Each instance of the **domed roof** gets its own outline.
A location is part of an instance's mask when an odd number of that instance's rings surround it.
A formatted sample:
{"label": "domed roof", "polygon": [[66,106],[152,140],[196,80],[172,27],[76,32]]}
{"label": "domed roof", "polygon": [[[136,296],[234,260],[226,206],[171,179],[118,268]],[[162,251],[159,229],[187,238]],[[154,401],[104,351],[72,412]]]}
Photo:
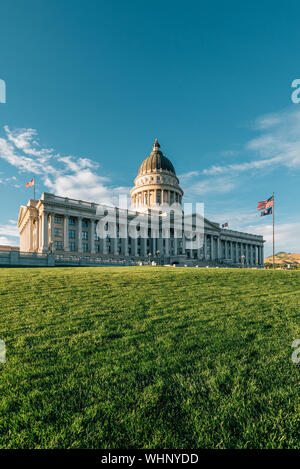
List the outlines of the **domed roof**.
{"label": "domed roof", "polygon": [[139,168],[138,175],[142,175],[146,172],[155,172],[163,170],[166,170],[176,175],[174,167],[170,160],[166,157],[165,157],[160,149],[160,146],[156,138],[153,146],[153,150],[149,156],[143,161]]}

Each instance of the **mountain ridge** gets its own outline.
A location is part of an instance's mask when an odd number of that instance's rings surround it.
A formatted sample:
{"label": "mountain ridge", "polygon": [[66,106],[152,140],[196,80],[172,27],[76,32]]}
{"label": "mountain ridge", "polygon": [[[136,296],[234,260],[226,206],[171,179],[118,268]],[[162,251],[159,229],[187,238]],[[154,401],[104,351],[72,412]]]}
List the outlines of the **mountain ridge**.
{"label": "mountain ridge", "polygon": [[[292,253],[282,252],[282,251],[275,254],[275,263],[278,264],[300,264],[300,254],[296,253]],[[273,257],[272,255],[266,258],[265,257],[264,264],[273,263]]]}

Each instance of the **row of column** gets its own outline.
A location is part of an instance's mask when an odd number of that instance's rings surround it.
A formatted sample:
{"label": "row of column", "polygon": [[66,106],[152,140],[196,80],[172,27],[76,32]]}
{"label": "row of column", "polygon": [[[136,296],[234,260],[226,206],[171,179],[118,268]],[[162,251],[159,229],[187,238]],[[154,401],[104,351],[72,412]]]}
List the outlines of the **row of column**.
{"label": "row of column", "polygon": [[[166,203],[171,204],[176,202],[181,204],[181,196],[178,192],[170,190],[164,189],[156,189],[152,190],[148,189],[149,190],[139,192],[133,197],[134,205],[135,207],[146,206],[150,207],[152,204],[159,203],[159,204]],[[158,194],[160,192],[160,199],[159,201]]]}
{"label": "row of column", "polygon": [[[216,237],[216,244],[212,235],[204,235],[203,247],[198,249],[197,256],[199,259],[212,260],[226,260],[231,261],[234,263],[243,263],[246,265],[263,265],[264,261],[263,250],[263,246],[249,243],[242,241],[221,240],[219,237]],[[221,251],[221,241],[224,241],[224,256]],[[210,253],[208,253],[208,246],[210,246]]]}
{"label": "row of column", "polygon": [[[197,259],[213,260],[226,260],[247,265],[263,265],[263,246],[254,244],[246,243],[242,241],[235,242],[230,240],[221,240],[220,237],[204,234],[204,240],[203,247],[198,249],[197,254]],[[137,256],[140,249],[140,256],[145,257],[150,251],[153,256],[158,250],[162,256],[178,255],[179,245],[180,240],[182,243],[182,253],[185,254],[185,237],[181,238],[172,238],[173,244],[172,254],[169,233],[164,232],[164,238],[158,237],[158,233],[154,233],[154,237],[150,239],[149,246],[146,238],[131,239],[130,244],[131,248],[129,254],[129,242],[128,238],[110,238],[110,252],[115,255],[122,255],[126,256],[130,255]],[[41,215],[34,223],[35,229],[30,231],[29,240],[30,246],[30,250],[34,250],[34,243],[39,252],[47,252],[49,247],[50,242],[53,250],[55,249],[54,242],[54,213],[49,214],[45,211]],[[88,225],[88,252],[93,254],[96,252],[95,247],[95,231],[97,220],[90,217]],[[68,215],[63,215],[63,251],[69,252],[69,232],[70,228]],[[82,243],[82,223],[83,217],[79,216],[77,218],[76,240],[76,251],[83,252]],[[99,239],[99,253],[108,254],[109,246],[106,239]],[[221,251],[221,241],[224,241],[224,255]],[[48,215],[50,215],[50,231],[48,223]]]}
{"label": "row of column", "polygon": [[[128,237],[122,238],[110,238],[109,243],[105,239],[99,238],[98,242],[99,248],[98,253],[109,254],[109,244],[111,254],[129,256],[127,255],[146,257],[149,251],[154,256],[158,250],[161,255],[169,256],[171,247],[169,238],[162,239],[158,237],[158,233],[154,232],[149,244],[147,244],[147,238],[130,238],[130,247]],[[44,211],[38,219],[37,238],[36,246],[38,251],[43,252],[47,252],[51,244],[51,250],[55,251],[55,233],[54,220],[55,214]],[[75,239],[69,239],[69,230],[73,227],[69,223],[69,215],[60,216],[63,218],[63,250],[69,253],[69,242],[75,241],[76,245],[76,252],[83,252],[82,225],[83,217],[80,216],[76,217],[76,223],[75,227],[76,235]],[[88,238],[87,242],[89,246],[88,253],[96,254],[95,237],[97,219],[88,218]],[[177,256],[180,241],[184,243],[182,239],[173,238],[173,253]],[[50,226],[47,218],[50,217]]]}

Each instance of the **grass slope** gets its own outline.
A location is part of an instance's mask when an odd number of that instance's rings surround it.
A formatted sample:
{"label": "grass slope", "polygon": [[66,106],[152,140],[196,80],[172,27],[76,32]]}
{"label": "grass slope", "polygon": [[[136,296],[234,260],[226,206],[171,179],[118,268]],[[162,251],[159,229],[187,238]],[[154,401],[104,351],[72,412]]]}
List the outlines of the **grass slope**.
{"label": "grass slope", "polygon": [[300,272],[246,270],[137,267],[133,268],[96,268],[0,269],[0,338],[5,340],[7,348],[7,364],[0,364],[0,447],[5,448],[242,448],[299,448],[299,366],[291,363],[292,340],[300,337]]}

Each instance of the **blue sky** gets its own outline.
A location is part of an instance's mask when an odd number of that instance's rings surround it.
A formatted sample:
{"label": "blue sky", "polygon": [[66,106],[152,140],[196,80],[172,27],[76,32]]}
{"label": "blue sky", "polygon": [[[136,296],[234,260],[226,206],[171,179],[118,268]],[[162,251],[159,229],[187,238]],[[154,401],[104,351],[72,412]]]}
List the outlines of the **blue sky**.
{"label": "blue sky", "polygon": [[277,250],[300,252],[299,180],[300,172],[300,106],[291,102],[291,82],[300,76],[300,55],[299,2],[254,1],[250,2],[230,1],[203,2],[199,1],[78,1],[20,1],[12,0],[1,5],[0,32],[0,79],[5,80],[7,89],[6,104],[0,104],[0,244],[18,243],[16,223],[20,204],[25,204],[33,192],[24,185],[35,174],[38,194],[45,191],[101,202],[114,202],[120,193],[127,193],[132,185],[140,163],[151,151],[153,140],[157,137],[165,154],[172,160],[185,192],[185,201],[205,202],[205,213],[208,218],[220,222],[229,221],[230,228],[262,234],[266,237],[266,253],[270,254],[271,217],[260,218],[256,208],[256,202],[276,193]]}

